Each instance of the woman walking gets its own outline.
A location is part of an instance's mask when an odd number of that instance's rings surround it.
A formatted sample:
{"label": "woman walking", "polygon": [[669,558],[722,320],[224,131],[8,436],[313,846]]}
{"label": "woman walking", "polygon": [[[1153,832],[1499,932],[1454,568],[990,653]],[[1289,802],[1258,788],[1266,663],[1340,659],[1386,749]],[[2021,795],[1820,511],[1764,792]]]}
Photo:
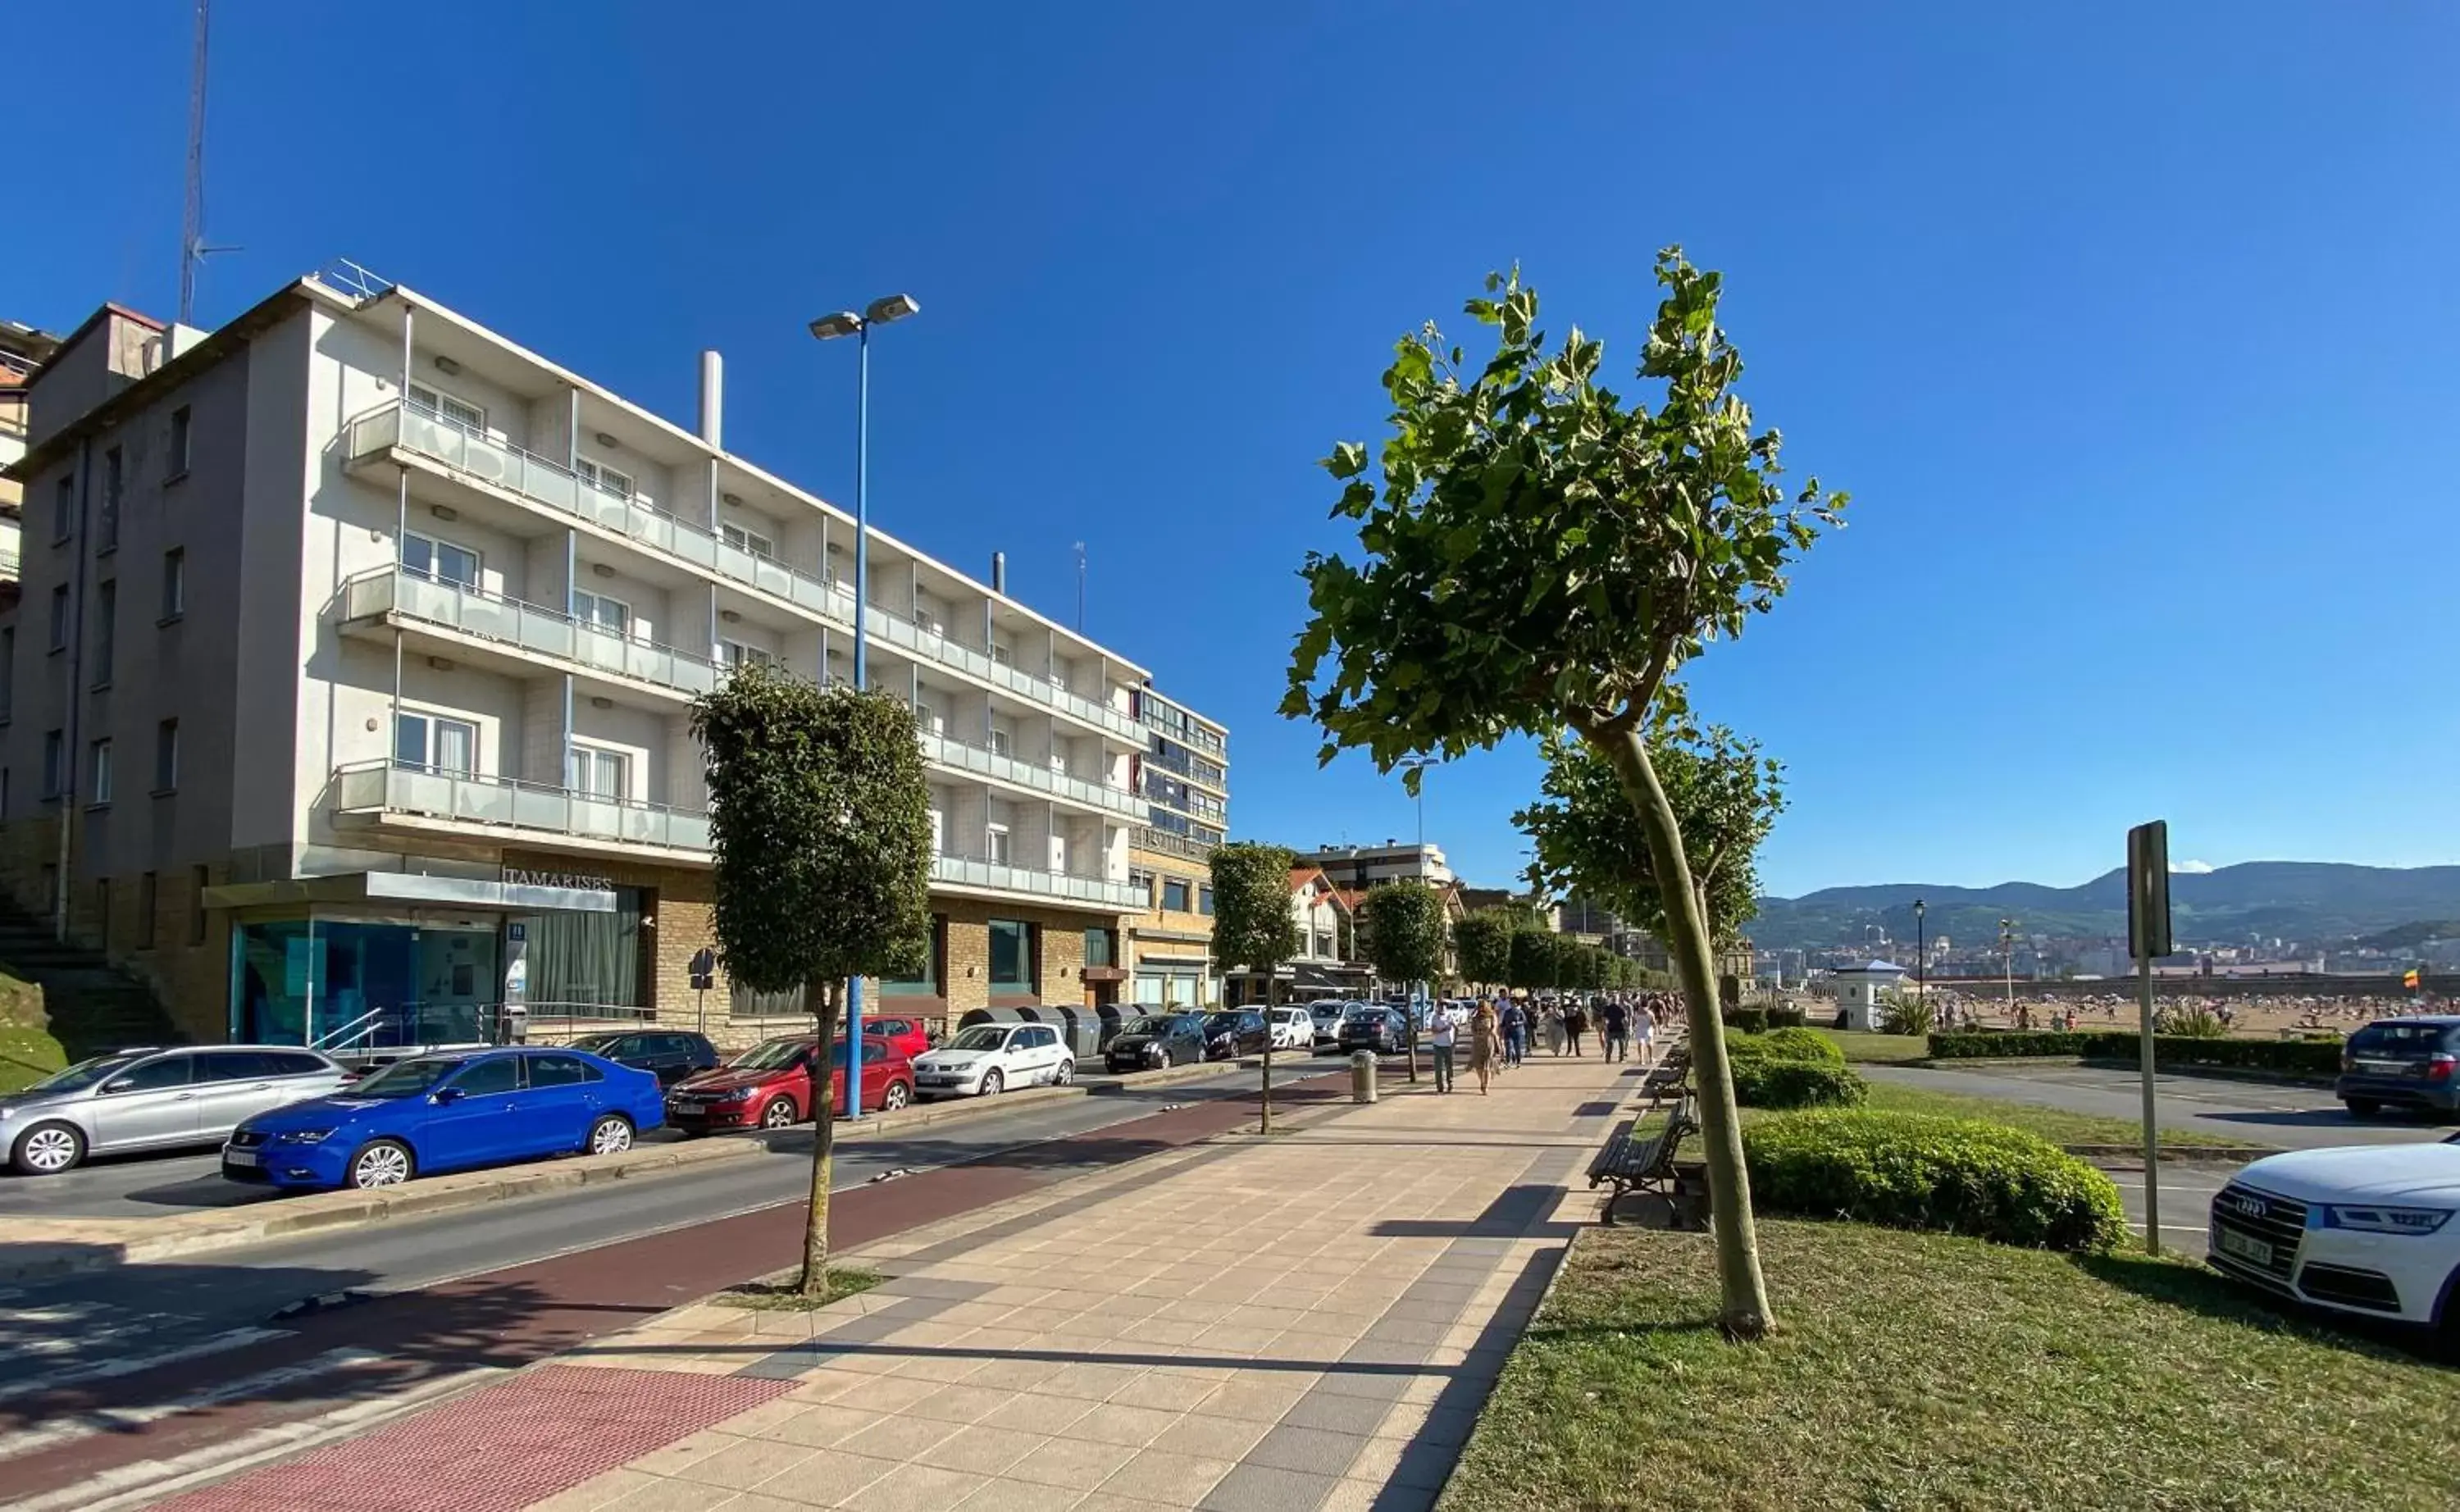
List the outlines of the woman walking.
{"label": "woman walking", "polygon": [[1562,1055],[1566,1040],[1566,1023],[1563,1009],[1559,1002],[1550,1001],[1544,1008],[1545,1025],[1550,1054],[1556,1056]]}
{"label": "woman walking", "polygon": [[1574,1000],[1563,1012],[1563,1028],[1570,1044],[1571,1052],[1576,1057],[1583,1054],[1581,1039],[1588,1027],[1585,1012],[1578,1001]]}
{"label": "woman walking", "polygon": [[1502,1053],[1497,1015],[1491,1004],[1480,1001],[1472,1018],[1471,1067],[1477,1079],[1481,1097],[1489,1094],[1491,1080]]}

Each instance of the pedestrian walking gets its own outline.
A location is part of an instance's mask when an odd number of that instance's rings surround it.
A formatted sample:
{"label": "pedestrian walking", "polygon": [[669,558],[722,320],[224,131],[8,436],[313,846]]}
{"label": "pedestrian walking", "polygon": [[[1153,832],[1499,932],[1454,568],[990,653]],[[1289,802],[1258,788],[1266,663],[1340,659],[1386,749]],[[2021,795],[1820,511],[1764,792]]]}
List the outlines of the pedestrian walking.
{"label": "pedestrian walking", "polygon": [[1522,1064],[1528,1041],[1529,1024],[1527,1012],[1519,1002],[1506,997],[1498,1014],[1505,1066],[1516,1067]]}
{"label": "pedestrian walking", "polygon": [[1545,1030],[1551,1055],[1561,1056],[1565,1046],[1566,1036],[1563,1011],[1559,1003],[1549,999],[1542,1011],[1545,1016]]}
{"label": "pedestrian walking", "polygon": [[1601,1011],[1605,1055],[1610,1060],[1621,1061],[1628,1057],[1630,1046],[1630,1010],[1619,1000],[1609,998]]}
{"label": "pedestrian walking", "polygon": [[1589,1026],[1585,1012],[1576,999],[1563,1009],[1563,1029],[1573,1055],[1577,1057],[1583,1054],[1581,1040]]}
{"label": "pedestrian walking", "polygon": [[1453,1017],[1447,1009],[1437,1006],[1431,1013],[1431,1039],[1434,1068],[1435,1090],[1442,1095],[1453,1091],[1456,1032]]}
{"label": "pedestrian walking", "polygon": [[1644,1006],[1634,1015],[1634,1032],[1638,1060],[1644,1068],[1653,1067],[1656,1020],[1653,1009]]}
{"label": "pedestrian walking", "polygon": [[1471,1067],[1477,1079],[1481,1096],[1489,1095],[1491,1082],[1502,1054],[1498,1017],[1491,1004],[1480,1002],[1471,1017]]}

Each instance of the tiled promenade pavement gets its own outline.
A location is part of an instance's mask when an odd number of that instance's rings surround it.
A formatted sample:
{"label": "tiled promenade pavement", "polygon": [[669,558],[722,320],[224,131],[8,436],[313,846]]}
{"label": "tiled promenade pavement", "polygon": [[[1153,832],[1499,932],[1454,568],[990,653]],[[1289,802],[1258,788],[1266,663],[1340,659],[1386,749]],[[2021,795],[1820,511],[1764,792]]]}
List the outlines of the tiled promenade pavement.
{"label": "tiled promenade pavement", "polygon": [[880,1288],[807,1315],[695,1305],[555,1365],[782,1384],[783,1394],[720,1420],[679,1418],[672,1439],[531,1504],[553,1512],[850,1507],[869,1512],[1411,1512],[1430,1507],[1570,1232],[1597,1212],[1580,1173],[1637,1082],[1636,1068],[1542,1056],[1498,1079],[1493,1096],[1387,1084],[1379,1104],[1317,1106],[1286,1118],[1273,1139],[1231,1136],[1050,1188],[841,1257],[889,1276]]}

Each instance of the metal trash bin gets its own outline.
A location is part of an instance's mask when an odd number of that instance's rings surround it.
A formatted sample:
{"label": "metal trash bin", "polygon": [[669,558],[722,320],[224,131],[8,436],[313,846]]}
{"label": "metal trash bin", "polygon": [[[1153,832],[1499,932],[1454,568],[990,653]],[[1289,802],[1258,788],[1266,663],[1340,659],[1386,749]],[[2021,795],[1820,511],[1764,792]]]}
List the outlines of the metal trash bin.
{"label": "metal trash bin", "polygon": [[1354,1103],[1375,1103],[1378,1097],[1377,1075],[1379,1066],[1374,1052],[1362,1050],[1351,1054],[1351,1095]]}

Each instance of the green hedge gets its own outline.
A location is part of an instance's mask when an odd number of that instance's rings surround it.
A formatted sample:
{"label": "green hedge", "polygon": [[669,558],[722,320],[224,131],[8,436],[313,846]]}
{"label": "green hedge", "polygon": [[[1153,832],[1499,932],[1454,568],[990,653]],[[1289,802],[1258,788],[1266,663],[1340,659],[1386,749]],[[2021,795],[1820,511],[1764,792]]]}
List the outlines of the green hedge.
{"label": "green hedge", "polygon": [[1765,1120],[1742,1131],[1754,1205],[1764,1210],[1968,1235],[2030,1247],[2093,1252],[2110,1251],[2128,1236],[2118,1190],[2104,1173],[2029,1133],[1984,1121],[1905,1114],[1839,1110]]}
{"label": "green hedge", "polygon": [[[2338,1073],[2341,1055],[2340,1042],[2162,1035],[2155,1037],[2155,1066],[2198,1066],[2259,1069],[2290,1074],[2328,1076]],[[2140,1054],[2139,1034],[2129,1032],[2027,1032],[1934,1033],[1929,1037],[1929,1055],[1935,1059],[2048,1056],[2136,1061]]]}
{"label": "green hedge", "polygon": [[1842,1049],[1834,1040],[1817,1032],[1802,1027],[1774,1029],[1754,1042],[1768,1054],[1776,1058],[1843,1066],[1846,1062]]}
{"label": "green hedge", "polygon": [[1750,1034],[1764,1033],[1770,1027],[1768,1010],[1756,1006],[1727,1009],[1723,1013],[1723,1022],[1728,1029]]}
{"label": "green hedge", "polygon": [[1767,1011],[1768,1022],[1771,1030],[1805,1027],[1807,1023],[1807,1013],[1800,1006],[1771,1006]]}
{"label": "green hedge", "polygon": [[1851,1107],[1865,1101],[1869,1089],[1863,1077],[1842,1065],[1760,1054],[1737,1057],[1730,1064],[1737,1103],[1745,1106],[1781,1110],[1819,1107]]}

